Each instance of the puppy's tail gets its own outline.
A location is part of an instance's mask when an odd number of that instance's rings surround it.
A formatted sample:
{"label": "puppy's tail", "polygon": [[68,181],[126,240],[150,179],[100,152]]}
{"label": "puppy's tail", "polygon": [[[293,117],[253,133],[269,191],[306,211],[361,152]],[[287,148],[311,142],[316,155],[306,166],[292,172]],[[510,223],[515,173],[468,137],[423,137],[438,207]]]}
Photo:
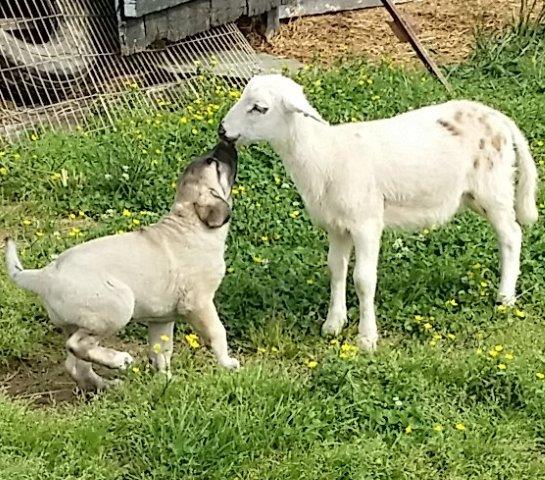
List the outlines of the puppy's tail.
{"label": "puppy's tail", "polygon": [[8,275],[16,284],[22,288],[39,294],[41,291],[41,286],[42,282],[41,278],[42,270],[25,270],[22,265],[18,257],[15,242],[10,238],[6,238],[6,264]]}

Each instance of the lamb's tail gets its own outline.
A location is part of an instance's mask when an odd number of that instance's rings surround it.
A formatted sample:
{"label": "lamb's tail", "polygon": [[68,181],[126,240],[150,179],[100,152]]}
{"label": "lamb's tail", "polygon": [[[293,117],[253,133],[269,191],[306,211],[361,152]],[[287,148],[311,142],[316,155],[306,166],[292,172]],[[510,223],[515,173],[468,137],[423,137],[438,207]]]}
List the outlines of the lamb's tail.
{"label": "lamb's tail", "polygon": [[509,118],[509,125],[517,155],[518,165],[518,181],[516,187],[516,191],[515,208],[517,221],[521,224],[532,224],[536,222],[538,218],[538,211],[536,206],[537,174],[537,169],[530,150],[528,142],[524,135],[515,123]]}
{"label": "lamb's tail", "polygon": [[24,289],[37,293],[41,293],[42,278],[42,270],[25,270],[22,265],[18,257],[15,242],[10,238],[6,238],[6,266],[9,277],[19,286]]}

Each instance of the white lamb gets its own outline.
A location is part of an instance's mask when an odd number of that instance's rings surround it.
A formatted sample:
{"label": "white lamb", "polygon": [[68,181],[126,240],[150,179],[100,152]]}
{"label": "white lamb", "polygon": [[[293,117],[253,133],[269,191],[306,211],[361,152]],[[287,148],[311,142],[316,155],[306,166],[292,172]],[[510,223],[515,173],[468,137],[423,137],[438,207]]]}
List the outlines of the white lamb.
{"label": "white lamb", "polygon": [[[229,141],[239,143],[268,141],[282,159],[302,197],[313,221],[329,233],[328,264],[331,276],[331,300],[327,319],[321,328],[324,334],[338,335],[346,321],[346,279],[349,260],[353,245],[356,253],[354,280],[360,304],[358,345],[369,350],[376,348],[378,337],[374,307],[380,239],[384,227],[418,228],[446,222],[463,206],[469,207],[489,220],[498,235],[501,253],[501,277],[498,300],[507,304],[514,304],[521,245],[521,231],[519,224],[536,222],[538,215],[535,203],[537,173],[527,141],[515,123],[505,115],[482,104],[469,101],[453,101],[426,107],[383,120],[335,125],[329,125],[308,102],[300,85],[281,75],[255,76],[246,87],[240,99],[225,116],[219,129],[220,136]],[[518,183],[514,181],[515,164],[518,168]]]}

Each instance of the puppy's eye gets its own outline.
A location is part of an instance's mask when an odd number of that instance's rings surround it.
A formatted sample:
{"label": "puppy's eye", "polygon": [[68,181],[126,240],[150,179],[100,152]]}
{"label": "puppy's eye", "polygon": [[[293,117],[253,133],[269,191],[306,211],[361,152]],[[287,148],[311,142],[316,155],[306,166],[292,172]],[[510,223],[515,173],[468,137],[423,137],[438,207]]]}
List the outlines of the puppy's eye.
{"label": "puppy's eye", "polygon": [[252,114],[252,112],[256,112],[261,114],[265,114],[268,110],[268,108],[266,107],[259,106],[258,104],[254,104],[250,111]]}

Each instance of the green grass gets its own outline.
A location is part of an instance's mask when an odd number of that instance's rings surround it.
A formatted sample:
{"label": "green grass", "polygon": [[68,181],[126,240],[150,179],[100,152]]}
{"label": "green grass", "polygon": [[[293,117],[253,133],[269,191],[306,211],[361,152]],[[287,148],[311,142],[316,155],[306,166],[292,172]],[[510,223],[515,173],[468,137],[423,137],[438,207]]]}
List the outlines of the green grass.
{"label": "green grass", "polygon": [[[545,226],[542,219],[525,233],[518,309],[504,312],[493,307],[499,277],[496,241],[487,223],[467,212],[440,230],[386,233],[382,247],[377,300],[378,324],[383,337],[377,354],[341,357],[341,344],[354,341],[358,305],[353,288],[349,289],[350,324],[337,345],[319,337],[319,327],[327,312],[328,284],[325,235],[311,225],[301,203],[278,158],[264,145],[242,150],[234,216],[227,249],[228,272],[216,299],[232,346],[245,366],[237,373],[221,371],[207,351],[190,349],[183,338],[189,327],[179,324],[174,361],[176,380],[168,386],[160,376],[152,376],[139,358],[140,373],[129,372],[125,386],[91,401],[38,409],[30,403],[0,394],[0,478],[19,479],[388,479],[536,479],[545,477],[545,382],[535,375],[545,371],[545,266]],[[16,234],[25,266],[40,266],[67,247],[89,239],[157,220],[169,207],[173,194],[172,183],[189,159],[214,143],[217,123],[234,98],[220,95],[204,99],[190,111],[165,112],[151,119],[133,112],[112,133],[43,133],[35,140],[0,149],[1,234]],[[451,69],[450,76],[458,97],[481,100],[512,115],[529,137],[542,176],[545,171],[545,41],[538,35],[522,41],[517,37],[493,44],[482,42],[471,62]],[[330,122],[380,118],[447,98],[442,88],[430,77],[385,66],[373,67],[354,60],[325,71],[311,67],[299,76],[314,104]],[[7,375],[15,357],[31,364],[53,350],[52,363],[62,361],[62,342],[33,296],[13,287],[0,267],[0,373]],[[133,325],[120,336],[132,348],[146,337],[144,328]],[[545,193],[539,199],[541,214],[545,213]],[[310,358],[317,362],[315,369],[306,366]]]}

